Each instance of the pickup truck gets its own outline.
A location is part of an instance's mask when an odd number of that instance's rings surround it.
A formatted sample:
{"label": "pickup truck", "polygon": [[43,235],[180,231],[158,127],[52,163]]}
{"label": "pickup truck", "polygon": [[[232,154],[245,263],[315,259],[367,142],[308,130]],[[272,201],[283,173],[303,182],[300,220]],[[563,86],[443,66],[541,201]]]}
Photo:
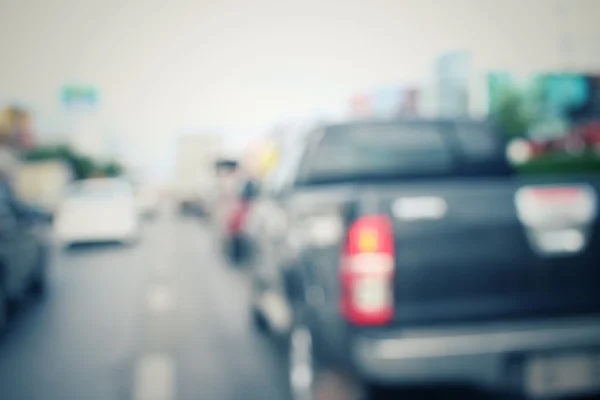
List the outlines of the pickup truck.
{"label": "pickup truck", "polygon": [[305,138],[266,179],[246,224],[253,241],[252,280],[252,314],[257,325],[285,339],[289,362],[289,386],[294,399],[315,399],[321,380],[330,371],[346,378],[355,393],[370,394],[374,388],[399,387],[466,386],[500,393],[509,392],[534,397],[597,393],[600,387],[600,235],[597,209],[600,181],[591,176],[516,176],[507,161],[504,137],[487,121],[460,120],[401,120],[393,121],[366,121],[325,125],[308,132]]}

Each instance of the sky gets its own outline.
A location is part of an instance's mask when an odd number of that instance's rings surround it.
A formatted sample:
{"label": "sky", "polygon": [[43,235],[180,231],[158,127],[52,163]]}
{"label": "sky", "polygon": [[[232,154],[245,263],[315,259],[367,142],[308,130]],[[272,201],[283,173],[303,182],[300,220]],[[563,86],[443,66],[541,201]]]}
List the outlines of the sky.
{"label": "sky", "polygon": [[[144,0],[0,0],[0,102],[17,101],[34,109],[38,135],[44,139],[71,134],[87,142],[88,147],[107,147],[105,137],[114,137],[112,144],[130,161],[159,169],[172,162],[174,139],[179,132],[217,129],[227,135],[230,148],[240,148],[249,138],[263,133],[274,122],[284,118],[341,112],[350,95],[363,89],[425,79],[437,54],[454,49],[472,49],[482,68],[508,68],[522,70],[569,68],[589,69],[600,63],[591,47],[600,39],[596,16],[600,14],[599,0],[568,0],[567,13],[559,14],[556,0],[397,0],[347,1],[226,0],[166,1]],[[64,110],[59,97],[61,87],[71,82],[95,85],[101,97],[97,109],[84,115]],[[563,46],[561,34],[567,31],[577,46]]]}

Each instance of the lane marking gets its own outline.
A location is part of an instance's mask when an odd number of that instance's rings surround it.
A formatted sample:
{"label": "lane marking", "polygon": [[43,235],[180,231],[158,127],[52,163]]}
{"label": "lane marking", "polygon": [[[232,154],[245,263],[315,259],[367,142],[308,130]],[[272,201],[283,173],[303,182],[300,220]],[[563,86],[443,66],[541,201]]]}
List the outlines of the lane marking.
{"label": "lane marking", "polygon": [[269,321],[272,325],[272,328],[278,332],[288,332],[290,329],[292,324],[291,313],[284,299],[278,294],[272,291],[264,293],[259,302],[259,306],[263,312],[267,315]]}
{"label": "lane marking", "polygon": [[158,312],[163,312],[172,309],[174,306],[175,301],[171,291],[167,287],[163,286],[154,286],[148,293],[146,298],[146,302],[147,306],[151,311]]}
{"label": "lane marking", "polygon": [[170,356],[163,354],[151,354],[143,357],[136,366],[134,381],[134,400],[175,400],[175,368],[173,360]]}

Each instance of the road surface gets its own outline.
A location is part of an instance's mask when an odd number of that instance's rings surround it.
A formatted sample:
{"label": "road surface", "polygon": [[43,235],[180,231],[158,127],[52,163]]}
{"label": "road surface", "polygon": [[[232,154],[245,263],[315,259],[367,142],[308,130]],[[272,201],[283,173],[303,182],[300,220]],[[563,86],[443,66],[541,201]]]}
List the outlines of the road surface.
{"label": "road surface", "polygon": [[284,360],[270,342],[253,330],[247,309],[249,290],[243,271],[228,267],[217,250],[208,228],[197,219],[180,217],[170,210],[165,211],[157,220],[146,222],[142,239],[133,247],[113,246],[78,247],[69,251],[56,251],[51,272],[51,288],[46,298],[40,302],[30,300],[20,306],[7,333],[0,341],[0,399],[88,400],[124,399],[131,400],[218,399],[285,399]]}
{"label": "road surface", "polygon": [[[191,400],[287,400],[284,356],[272,341],[254,330],[248,313],[249,285],[245,270],[229,266],[219,252],[209,226],[192,216],[184,217],[166,208],[157,220],[145,222],[143,238],[134,246],[111,245],[78,247],[68,251],[56,250],[50,273],[50,291],[40,302],[30,299],[19,307],[7,332],[0,340],[0,400]],[[455,396],[445,391],[441,397],[432,392],[427,398],[471,398],[481,396]],[[402,398],[425,398],[405,393]],[[390,392],[388,398],[399,398]]]}

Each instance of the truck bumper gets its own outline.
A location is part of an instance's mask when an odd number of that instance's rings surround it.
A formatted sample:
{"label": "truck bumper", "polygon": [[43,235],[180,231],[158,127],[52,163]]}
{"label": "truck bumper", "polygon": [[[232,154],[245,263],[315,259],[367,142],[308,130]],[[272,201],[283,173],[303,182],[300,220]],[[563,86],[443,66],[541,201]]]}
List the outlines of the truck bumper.
{"label": "truck bumper", "polygon": [[486,327],[461,327],[450,329],[422,330],[404,330],[396,334],[374,337],[357,337],[352,342],[351,356],[355,371],[360,378],[373,383],[387,385],[432,385],[437,384],[470,385],[493,390],[525,391],[525,366],[531,356],[542,354],[559,354],[563,352],[582,352],[592,358],[596,364],[598,381],[600,378],[600,318],[554,322],[493,324]]}

